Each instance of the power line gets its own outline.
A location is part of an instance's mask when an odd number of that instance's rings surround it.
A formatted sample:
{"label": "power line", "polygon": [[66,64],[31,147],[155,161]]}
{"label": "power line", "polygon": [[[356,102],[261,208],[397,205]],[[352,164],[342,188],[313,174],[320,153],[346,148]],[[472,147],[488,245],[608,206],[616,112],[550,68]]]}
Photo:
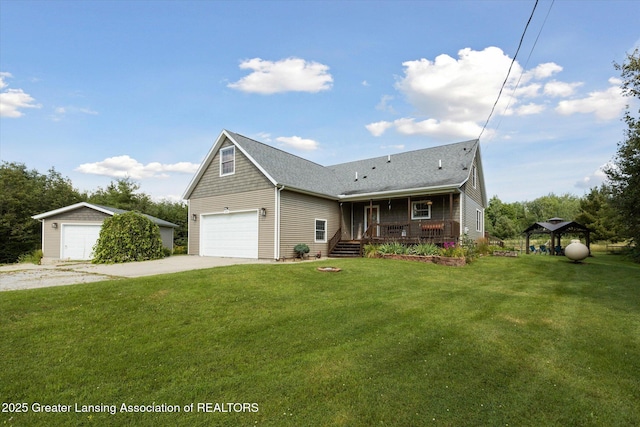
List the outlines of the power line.
{"label": "power line", "polygon": [[496,106],[499,100],[503,90],[508,80],[511,71],[523,42],[526,32],[531,21],[534,15],[536,8],[538,4],[538,0],[536,0],[532,11],[526,25],[511,63],[504,81],[501,87],[496,100],[482,129],[478,138],[480,139],[486,128],[492,116]]}
{"label": "power line", "polygon": [[[541,34],[549,16],[555,0],[552,0],[546,15],[538,33],[524,65],[522,71],[514,88],[512,92],[507,105],[505,108],[505,112],[507,111],[514,97],[514,95],[519,86],[519,85],[527,67]],[[496,127],[496,131],[498,129],[501,123],[502,119],[501,118]]]}

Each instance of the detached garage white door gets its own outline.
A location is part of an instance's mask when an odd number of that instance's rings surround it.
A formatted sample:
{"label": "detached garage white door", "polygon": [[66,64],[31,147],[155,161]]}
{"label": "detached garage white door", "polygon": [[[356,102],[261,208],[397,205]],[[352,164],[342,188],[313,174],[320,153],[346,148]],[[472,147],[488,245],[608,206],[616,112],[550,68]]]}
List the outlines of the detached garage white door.
{"label": "detached garage white door", "polygon": [[61,232],[61,258],[75,260],[88,260],[92,258],[93,252],[93,248],[99,237],[101,226],[100,224],[80,225],[75,225],[63,224]]}
{"label": "detached garage white door", "polygon": [[204,256],[234,257],[243,258],[258,258],[258,215],[256,211],[244,212],[221,214],[203,215],[201,225],[201,247],[200,254]]}

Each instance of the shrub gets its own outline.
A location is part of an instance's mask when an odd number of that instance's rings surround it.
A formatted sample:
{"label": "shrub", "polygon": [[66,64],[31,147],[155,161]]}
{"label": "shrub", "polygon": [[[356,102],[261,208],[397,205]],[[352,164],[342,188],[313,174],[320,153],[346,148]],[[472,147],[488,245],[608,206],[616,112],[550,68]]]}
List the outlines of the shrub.
{"label": "shrub", "polygon": [[387,243],[378,246],[378,252],[382,255],[388,255],[392,254],[397,255],[403,255],[407,253],[407,247],[397,242]]}
{"label": "shrub", "polygon": [[18,258],[18,262],[21,263],[30,263],[38,265],[41,263],[41,259],[43,258],[43,253],[41,249],[40,249],[35,250],[35,251],[21,255]]}
{"label": "shrub", "polygon": [[445,242],[444,247],[441,252],[441,255],[445,257],[457,257],[461,258],[466,256],[464,248],[455,244],[455,242]]}
{"label": "shrub", "polygon": [[176,255],[182,255],[187,254],[187,248],[186,246],[182,246],[178,245],[180,246],[174,246],[173,254]]}
{"label": "shrub", "polygon": [[476,240],[476,249],[478,254],[483,255],[487,255],[491,253],[492,253],[490,243],[489,245],[489,240],[486,238],[480,238]]}
{"label": "shrub", "polygon": [[307,244],[302,243],[298,244],[294,247],[294,253],[295,251],[298,256],[298,257],[303,258],[305,254],[309,253],[310,249]]}
{"label": "shrub", "polygon": [[408,253],[416,255],[425,256],[439,255],[441,251],[437,245],[429,243],[424,243],[420,244],[414,245],[408,248]]}
{"label": "shrub", "polygon": [[141,214],[134,212],[128,212],[121,214],[117,214],[105,220],[102,227],[98,241],[94,247],[94,256],[92,263],[116,263],[160,259],[164,257],[163,247],[159,227],[149,219]]}
{"label": "shrub", "polygon": [[366,244],[363,249],[364,255],[367,258],[375,258],[378,254],[378,245],[372,244]]}

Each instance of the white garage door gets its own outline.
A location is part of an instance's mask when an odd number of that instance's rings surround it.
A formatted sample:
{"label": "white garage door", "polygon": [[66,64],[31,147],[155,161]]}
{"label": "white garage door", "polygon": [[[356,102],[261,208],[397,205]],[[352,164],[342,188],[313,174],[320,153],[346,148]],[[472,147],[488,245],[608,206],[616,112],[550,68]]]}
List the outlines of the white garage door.
{"label": "white garage door", "polygon": [[61,259],[84,260],[88,260],[92,258],[93,247],[97,241],[100,233],[101,225],[97,224],[85,225],[73,225],[63,224],[61,232]]}
{"label": "white garage door", "polygon": [[206,256],[234,257],[243,258],[258,258],[258,215],[256,211],[243,212],[223,214],[203,215],[201,225],[201,255]]}

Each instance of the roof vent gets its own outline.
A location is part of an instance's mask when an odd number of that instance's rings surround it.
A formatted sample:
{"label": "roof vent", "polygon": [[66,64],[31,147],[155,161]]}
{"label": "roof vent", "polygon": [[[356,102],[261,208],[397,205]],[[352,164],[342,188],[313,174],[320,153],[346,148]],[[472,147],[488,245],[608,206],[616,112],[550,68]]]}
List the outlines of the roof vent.
{"label": "roof vent", "polygon": [[355,175],[355,181],[358,181],[358,173],[356,170]]}
{"label": "roof vent", "polygon": [[390,163],[391,161],[391,155],[389,154],[387,158],[387,163]]}
{"label": "roof vent", "polygon": [[442,160],[439,160],[438,169],[442,169]]}

